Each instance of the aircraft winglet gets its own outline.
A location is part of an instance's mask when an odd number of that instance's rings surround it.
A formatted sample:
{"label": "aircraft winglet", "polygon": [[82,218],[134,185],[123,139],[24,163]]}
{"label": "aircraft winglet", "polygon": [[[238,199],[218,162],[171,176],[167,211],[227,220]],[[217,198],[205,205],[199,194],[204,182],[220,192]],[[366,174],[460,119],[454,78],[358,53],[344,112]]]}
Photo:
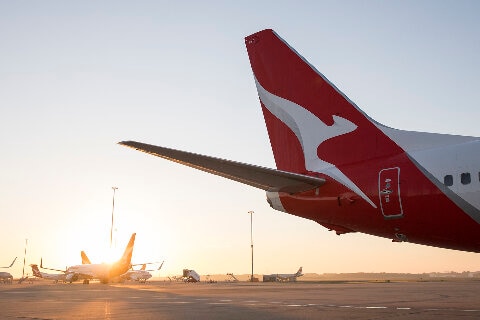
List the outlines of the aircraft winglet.
{"label": "aircraft winglet", "polygon": [[15,257],[11,264],[7,267],[0,267],[1,268],[11,268],[15,262],[17,258],[18,257]]}

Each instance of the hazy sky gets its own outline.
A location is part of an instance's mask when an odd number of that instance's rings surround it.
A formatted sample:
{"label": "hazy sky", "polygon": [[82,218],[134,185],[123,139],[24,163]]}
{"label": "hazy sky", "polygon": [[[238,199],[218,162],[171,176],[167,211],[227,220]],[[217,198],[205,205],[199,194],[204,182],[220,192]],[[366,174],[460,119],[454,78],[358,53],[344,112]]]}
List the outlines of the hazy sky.
{"label": "hazy sky", "polygon": [[263,191],[116,145],[121,140],[135,140],[273,168],[274,162],[243,38],[264,28],[272,28],[371,117],[386,125],[402,129],[479,136],[480,69],[480,1],[68,1],[0,1],[0,172],[0,266],[8,265],[16,255],[19,259],[11,273],[21,276],[25,242],[28,238],[27,264],[40,262],[58,268],[80,263],[80,250],[86,250],[92,262],[107,261],[113,187],[117,186],[115,209],[117,251],[122,251],[132,231],[138,233],[132,262],[166,260],[161,276],[180,274],[183,268],[191,268],[202,274],[250,273],[250,210],[254,211],[253,233],[256,273],[294,272],[302,265],[305,272],[415,272],[480,270],[480,255],[403,243],[361,234],[336,235],[316,223],[270,209]]}

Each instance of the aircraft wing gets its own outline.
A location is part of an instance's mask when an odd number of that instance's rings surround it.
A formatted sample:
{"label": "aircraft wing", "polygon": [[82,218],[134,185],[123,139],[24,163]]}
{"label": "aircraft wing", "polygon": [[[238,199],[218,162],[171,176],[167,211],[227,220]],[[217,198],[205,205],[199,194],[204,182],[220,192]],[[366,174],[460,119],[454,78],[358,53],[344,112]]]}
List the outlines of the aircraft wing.
{"label": "aircraft wing", "polygon": [[66,273],[66,270],[61,270],[52,268],[44,267],[43,264],[43,258],[41,258],[40,268],[43,269],[54,271],[58,271],[61,272]]}
{"label": "aircraft wing", "polygon": [[135,264],[131,264],[132,268],[134,266],[141,266],[139,265],[143,266],[144,264],[146,265],[155,264],[162,263],[162,265],[164,261],[160,262],[159,261],[157,262],[147,262]]}
{"label": "aircraft wing", "polygon": [[121,141],[119,144],[172,161],[194,168],[239,182],[271,192],[286,192],[291,194],[309,190],[319,187],[325,183],[325,179],[298,174],[232,161],[178,150],[132,141]]}
{"label": "aircraft wing", "polygon": [[1,268],[11,268],[15,262],[17,258],[18,257],[15,257],[11,264],[7,267],[0,267]]}
{"label": "aircraft wing", "polygon": [[156,269],[154,269],[146,270],[146,265],[155,264],[157,264],[161,262],[151,262],[136,264],[131,264],[131,270],[134,271],[140,271],[138,270],[133,270],[133,266],[137,266],[142,265],[142,268],[139,270],[148,271],[146,272],[155,271],[161,270],[162,267],[164,263],[164,261],[162,261],[159,267]]}
{"label": "aircraft wing", "polygon": [[164,262],[163,260],[161,264],[157,270],[160,270],[162,267],[164,263]]}

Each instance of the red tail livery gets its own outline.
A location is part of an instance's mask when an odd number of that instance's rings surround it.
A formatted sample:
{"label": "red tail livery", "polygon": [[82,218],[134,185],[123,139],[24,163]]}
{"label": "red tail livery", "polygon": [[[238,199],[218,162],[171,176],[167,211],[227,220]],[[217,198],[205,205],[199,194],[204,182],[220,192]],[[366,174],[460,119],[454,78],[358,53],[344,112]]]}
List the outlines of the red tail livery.
{"label": "red tail livery", "polygon": [[277,167],[270,169],[126,140],[120,144],[198,169],[263,189],[271,206],[275,209],[313,220],[340,234],[357,231],[401,241],[475,252],[480,252],[480,138],[449,135],[402,131],[384,126],[371,119],[272,30],[264,30],[244,38]]}

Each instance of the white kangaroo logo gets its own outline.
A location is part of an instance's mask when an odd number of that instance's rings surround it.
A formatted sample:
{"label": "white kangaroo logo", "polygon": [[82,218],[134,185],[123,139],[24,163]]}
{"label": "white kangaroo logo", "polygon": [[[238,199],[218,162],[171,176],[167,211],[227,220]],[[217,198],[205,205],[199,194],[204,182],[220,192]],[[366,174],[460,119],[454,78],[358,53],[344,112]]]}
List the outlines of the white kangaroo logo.
{"label": "white kangaroo logo", "polygon": [[259,97],[265,107],[275,116],[292,130],[301,144],[305,160],[305,166],[307,170],[325,174],[336,180],[356,193],[364,199],[376,209],[376,206],[353,182],[334,165],[319,158],[317,152],[318,147],[326,140],[345,134],[352,132],[357,129],[357,125],[348,120],[338,116],[333,115],[334,125],[328,126],[308,110],[297,104],[286,99],[277,96],[269,92],[262,87],[256,78],[255,80]]}

